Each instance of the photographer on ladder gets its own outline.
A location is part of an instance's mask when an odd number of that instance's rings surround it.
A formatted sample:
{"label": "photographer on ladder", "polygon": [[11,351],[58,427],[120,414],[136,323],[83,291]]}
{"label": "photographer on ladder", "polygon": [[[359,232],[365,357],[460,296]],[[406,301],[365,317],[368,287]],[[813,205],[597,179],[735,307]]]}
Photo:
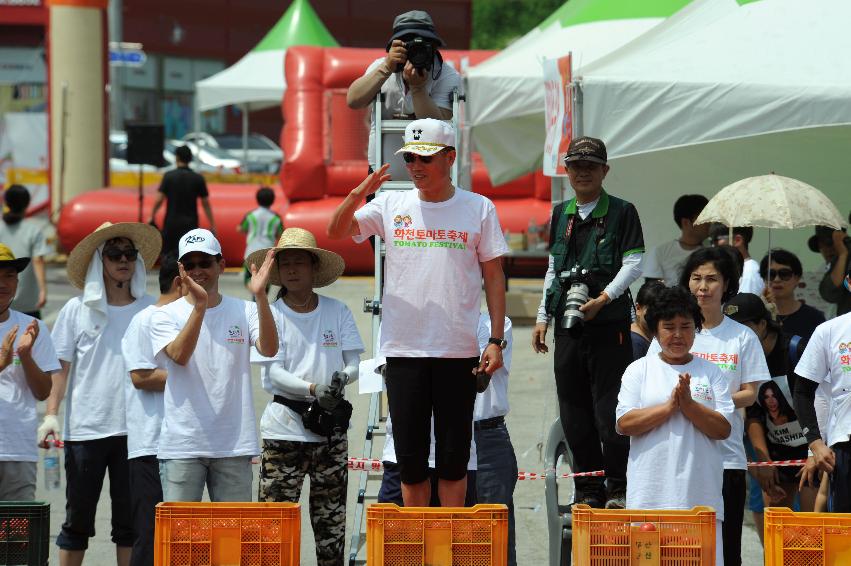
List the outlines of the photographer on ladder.
{"label": "photographer on ladder", "polygon": [[626,472],[629,442],[615,432],[615,412],[622,375],[632,360],[630,328],[632,302],[627,292],[630,284],[640,276],[644,245],[640,220],[634,205],[604,192],[602,183],[609,170],[605,145],[600,139],[582,137],[572,141],[565,157],[568,178],[576,197],[554,207],[551,222],[549,265],[543,288],[544,294],[532,338],[534,351],[546,354],[545,338],[550,320],[555,322],[555,350],[554,367],[561,423],[578,473],[605,469],[606,489],[601,477],[575,478],[576,502],[599,508],[623,508],[625,504]]}
{"label": "photographer on ladder", "polygon": [[[363,76],[354,81],[349,88],[347,95],[347,105],[353,109],[365,108],[371,104],[380,91],[385,97],[383,104],[382,119],[411,119],[432,118],[446,120],[452,119],[453,90],[460,89],[461,81],[460,76],[450,64],[444,62],[438,47],[445,47],[445,42],[439,37],[429,14],[418,9],[398,15],[394,20],[392,36],[386,46],[387,55],[372,62]],[[395,179],[406,179],[404,163],[399,158],[389,159],[402,144],[402,135],[383,135],[382,155],[391,163],[390,175]],[[368,152],[370,173],[382,164],[375,164],[375,117],[371,116]]]}

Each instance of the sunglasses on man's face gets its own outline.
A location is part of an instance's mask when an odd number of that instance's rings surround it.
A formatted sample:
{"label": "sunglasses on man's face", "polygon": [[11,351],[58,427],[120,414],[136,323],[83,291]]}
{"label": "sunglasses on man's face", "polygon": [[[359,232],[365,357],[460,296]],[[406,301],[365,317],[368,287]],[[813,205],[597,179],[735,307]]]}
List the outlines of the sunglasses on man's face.
{"label": "sunglasses on man's face", "polygon": [[789,281],[794,275],[793,270],[788,268],[782,268],[778,270],[770,269],[768,272],[768,278],[770,282],[778,278],[782,281]]}
{"label": "sunglasses on man's face", "polygon": [[114,262],[120,261],[122,257],[126,258],[130,262],[136,261],[139,253],[137,249],[131,248],[124,249],[120,248],[105,248],[103,251],[103,256]]}
{"label": "sunglasses on man's face", "polygon": [[405,163],[409,164],[413,163],[418,160],[425,164],[431,163],[435,155],[424,156],[412,153],[406,152],[402,154],[404,159]]}
{"label": "sunglasses on man's face", "polygon": [[184,270],[188,272],[194,270],[196,267],[202,269],[208,269],[214,264],[214,260],[211,258],[205,258],[207,259],[202,259],[196,262],[181,262],[184,268]]}

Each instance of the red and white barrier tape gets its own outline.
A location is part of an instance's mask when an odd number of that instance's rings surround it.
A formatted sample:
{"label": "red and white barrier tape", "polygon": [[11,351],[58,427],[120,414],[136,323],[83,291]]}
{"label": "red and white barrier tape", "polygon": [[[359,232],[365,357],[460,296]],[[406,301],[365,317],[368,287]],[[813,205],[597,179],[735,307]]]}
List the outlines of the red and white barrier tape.
{"label": "red and white barrier tape", "polygon": [[[383,470],[383,464],[381,460],[350,457],[348,460],[348,469],[355,471],[370,471],[375,472]],[[790,460],[755,462],[749,462],[748,466],[760,467],[803,466],[806,462],[805,458],[800,460]],[[605,472],[601,470],[588,472],[570,473],[561,474],[556,476],[559,479],[564,479],[578,477],[601,477],[605,476]],[[518,480],[545,480],[548,472],[554,472],[554,469],[547,472],[534,472],[518,471]]]}

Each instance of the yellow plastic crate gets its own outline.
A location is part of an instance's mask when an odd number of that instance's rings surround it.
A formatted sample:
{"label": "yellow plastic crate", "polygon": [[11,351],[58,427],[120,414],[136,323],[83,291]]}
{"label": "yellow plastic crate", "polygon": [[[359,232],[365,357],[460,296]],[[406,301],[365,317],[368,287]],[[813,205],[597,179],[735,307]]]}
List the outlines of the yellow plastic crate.
{"label": "yellow plastic crate", "polygon": [[766,566],[822,566],[847,565],[851,564],[851,514],[794,512],[788,508],[766,508],[764,518],[764,553]]}
{"label": "yellow plastic crate", "polygon": [[[617,510],[593,509],[586,505],[575,505],[572,514],[572,553],[574,566],[687,566],[715,566],[716,514],[711,507],[696,507],[690,510]],[[646,523],[652,523],[654,528],[648,532],[640,528]]]}
{"label": "yellow plastic crate", "polygon": [[292,503],[205,503],[165,502],[157,505],[156,512],[155,551],[154,566],[298,566],[300,558],[300,505]]}
{"label": "yellow plastic crate", "polygon": [[429,508],[417,507],[402,508],[394,504],[373,504],[367,510],[367,565],[375,566],[503,566],[507,564],[508,512],[506,505],[480,504],[470,508],[450,507]]}

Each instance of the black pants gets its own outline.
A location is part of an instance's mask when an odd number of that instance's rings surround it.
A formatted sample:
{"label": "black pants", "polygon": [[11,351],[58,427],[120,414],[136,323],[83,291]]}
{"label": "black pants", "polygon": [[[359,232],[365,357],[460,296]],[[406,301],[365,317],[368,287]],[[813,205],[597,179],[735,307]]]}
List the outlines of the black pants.
{"label": "black pants", "polygon": [[64,447],[66,480],[66,517],[56,541],[58,547],[65,550],[85,550],[88,546],[88,539],[95,536],[95,514],[105,475],[109,474],[111,506],[111,539],[117,546],[132,547],[134,538],[130,508],[130,490],[128,482],[127,437],[123,435],[84,441],[66,441]]}
{"label": "black pants", "polygon": [[834,513],[851,513],[851,441],[834,444],[831,448],[835,451],[835,467],[830,479],[830,511]]}
{"label": "black pants", "polygon": [[478,358],[405,358],[389,357],[385,368],[389,410],[392,419],[396,452],[402,482],[408,484],[421,483],[429,478],[428,460],[431,446],[432,414],[434,418],[435,456],[436,472],[439,479],[457,481],[466,478],[472,435],[472,424],[477,382],[471,370],[478,364]]}
{"label": "black pants", "polygon": [[722,494],[724,506],[724,519],[722,525],[722,534],[724,561],[725,566],[741,566],[741,549],[742,529],[747,491],[747,474],[746,470],[725,469],[723,473],[723,481]]}
{"label": "black pants", "polygon": [[128,460],[130,493],[135,538],[132,550],[130,566],[153,566],[154,558],[155,506],[163,500],[163,495],[159,472],[159,463],[156,456],[142,456]]}
{"label": "black pants", "polygon": [[[629,439],[615,431],[615,414],[622,375],[633,358],[628,321],[603,325],[585,325],[579,338],[560,330],[555,335],[554,367],[561,423],[578,472],[605,470],[609,491],[624,489],[626,484],[626,468],[629,450]],[[604,479],[597,477],[575,478],[577,496],[590,495],[602,498]]]}

